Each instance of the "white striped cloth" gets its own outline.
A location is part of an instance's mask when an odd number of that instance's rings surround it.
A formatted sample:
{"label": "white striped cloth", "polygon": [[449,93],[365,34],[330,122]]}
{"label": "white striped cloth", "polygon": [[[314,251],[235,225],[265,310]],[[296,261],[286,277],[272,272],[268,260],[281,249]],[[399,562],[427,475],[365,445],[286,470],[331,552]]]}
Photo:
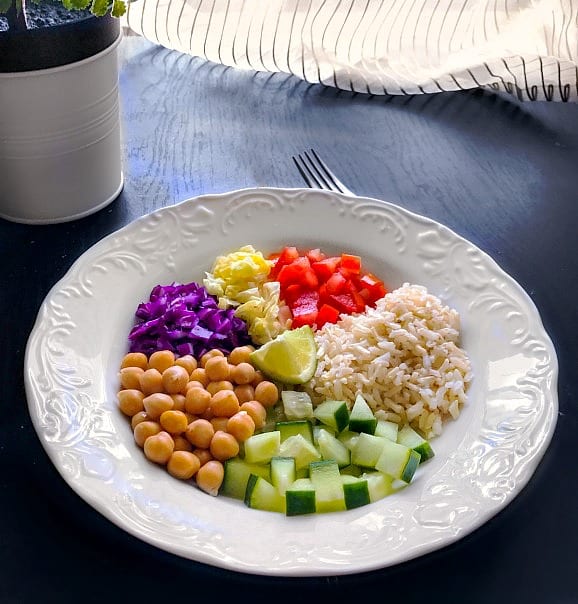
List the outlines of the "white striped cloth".
{"label": "white striped cloth", "polygon": [[578,0],[136,0],[129,4],[124,23],[129,29],[162,46],[236,68],[292,74],[312,83],[320,83],[351,91],[374,94],[415,94],[485,87],[511,94],[522,100],[578,101]]}

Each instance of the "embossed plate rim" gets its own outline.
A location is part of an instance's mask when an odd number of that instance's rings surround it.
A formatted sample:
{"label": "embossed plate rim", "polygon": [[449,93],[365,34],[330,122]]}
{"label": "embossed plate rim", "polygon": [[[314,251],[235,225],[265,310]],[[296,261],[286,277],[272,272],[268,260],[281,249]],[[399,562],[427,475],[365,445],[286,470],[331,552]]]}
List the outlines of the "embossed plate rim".
{"label": "embossed plate rim", "polygon": [[[442,224],[386,201],[310,189],[258,187],[196,197],[154,211],[120,228],[89,248],[50,291],[41,307],[26,348],[25,383],[30,413],[39,437],[52,462],[72,489],[109,520],[140,539],[167,551],[206,564],[252,574],[295,576],[350,574],[393,565],[444,547],[475,530],[507,505],[531,478],[553,435],[557,417],[557,357],[533,300],[488,254]],[[224,234],[238,245],[242,234],[271,224],[263,215],[268,211],[290,234],[268,238],[278,244],[294,236],[302,216],[322,210],[332,229],[350,245],[369,250],[368,258],[390,248],[399,252],[390,270],[420,275],[441,289],[443,283],[454,306],[464,305],[477,321],[492,313],[501,318],[493,343],[507,342],[509,356],[483,349],[487,357],[488,384],[474,380],[474,393],[484,392],[484,406],[472,403],[453,426],[447,426],[435,449],[449,453],[430,459],[431,475],[425,469],[418,480],[395,498],[346,512],[288,519],[280,515],[248,510],[236,502],[215,501],[170,477],[133,449],[127,424],[111,403],[111,370],[106,361],[118,361],[123,351],[98,348],[110,334],[97,332],[81,320],[84,312],[111,314],[115,322],[115,300],[105,305],[94,298],[90,289],[116,284],[126,288],[178,270],[185,253],[169,232],[160,254],[155,247],[167,227],[176,224],[181,246],[210,248]],[[124,302],[119,295],[120,333],[124,333],[135,307],[134,293]],[[308,225],[307,236],[322,242],[329,239]],[[361,224],[365,236],[355,241],[351,221]],[[122,271],[135,271],[148,276],[131,282]],[[230,522],[231,510],[243,517],[243,526]],[[536,439],[529,446],[515,439],[518,434]],[[451,260],[458,276],[444,272],[445,263]],[[58,362],[57,369],[46,363],[51,354]],[[210,222],[220,216],[219,232]],[[99,369],[96,376],[89,374],[94,363]],[[279,547],[270,545],[272,530]],[[459,511],[447,508],[460,502]],[[327,203],[330,211],[314,202]],[[237,226],[241,234],[226,229]],[[482,292],[473,301],[472,291]],[[413,238],[411,247],[403,240]],[[193,256],[186,255],[187,267]]]}

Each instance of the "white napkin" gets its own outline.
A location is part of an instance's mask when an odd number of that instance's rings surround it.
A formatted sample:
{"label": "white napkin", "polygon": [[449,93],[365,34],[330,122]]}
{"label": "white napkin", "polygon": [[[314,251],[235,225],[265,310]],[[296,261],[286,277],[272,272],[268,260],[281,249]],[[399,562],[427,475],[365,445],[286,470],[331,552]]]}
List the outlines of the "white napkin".
{"label": "white napkin", "polygon": [[229,66],[260,71],[289,73],[308,81],[352,91],[375,94],[415,94],[484,87],[511,94],[522,100],[578,101],[578,0],[136,0],[129,5],[124,24],[136,33],[163,46]]}

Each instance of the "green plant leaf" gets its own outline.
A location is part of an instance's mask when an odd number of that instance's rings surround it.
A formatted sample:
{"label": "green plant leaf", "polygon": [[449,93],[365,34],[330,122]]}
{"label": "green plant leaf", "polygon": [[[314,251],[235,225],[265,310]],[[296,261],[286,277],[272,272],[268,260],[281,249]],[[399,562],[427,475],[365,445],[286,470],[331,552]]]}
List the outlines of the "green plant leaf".
{"label": "green plant leaf", "polygon": [[114,0],[113,4],[112,13],[111,11],[112,16],[117,18],[123,16],[126,12],[126,5],[124,1],[122,0]]}
{"label": "green plant leaf", "polygon": [[111,6],[108,0],[92,0],[91,11],[94,15],[99,16],[103,16],[107,14]]}

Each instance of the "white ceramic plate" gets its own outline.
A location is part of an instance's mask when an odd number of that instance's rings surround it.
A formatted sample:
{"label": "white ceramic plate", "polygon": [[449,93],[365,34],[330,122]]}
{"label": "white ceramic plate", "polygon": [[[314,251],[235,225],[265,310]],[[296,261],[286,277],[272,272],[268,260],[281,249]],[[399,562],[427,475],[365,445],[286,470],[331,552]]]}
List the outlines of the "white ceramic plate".
{"label": "white ceramic plate", "polygon": [[[507,505],[530,479],[551,438],[557,417],[557,358],[532,300],[490,257],[446,227],[385,202],[313,190],[260,188],[198,198],[146,215],[92,246],[51,290],[41,308],[26,350],[25,379],[31,417],[47,453],[68,484],[100,513],[130,533],[171,553],[215,566],[253,574],[300,576],[347,574],[389,566],[446,546],[474,530]],[[421,467],[410,487],[381,501],[352,511],[287,518],[282,515],[248,509],[240,502],[222,497],[213,498],[148,462],[133,442],[129,424],[116,408],[117,374],[137,304],[147,298],[154,284],[201,279],[217,255],[249,243],[267,252],[288,244],[337,252],[347,249],[361,255],[367,267],[383,278],[391,289],[407,281],[423,285],[462,314],[463,345],[471,358],[474,374],[468,402],[458,420],[447,424],[442,435],[432,442],[437,455]]]}

